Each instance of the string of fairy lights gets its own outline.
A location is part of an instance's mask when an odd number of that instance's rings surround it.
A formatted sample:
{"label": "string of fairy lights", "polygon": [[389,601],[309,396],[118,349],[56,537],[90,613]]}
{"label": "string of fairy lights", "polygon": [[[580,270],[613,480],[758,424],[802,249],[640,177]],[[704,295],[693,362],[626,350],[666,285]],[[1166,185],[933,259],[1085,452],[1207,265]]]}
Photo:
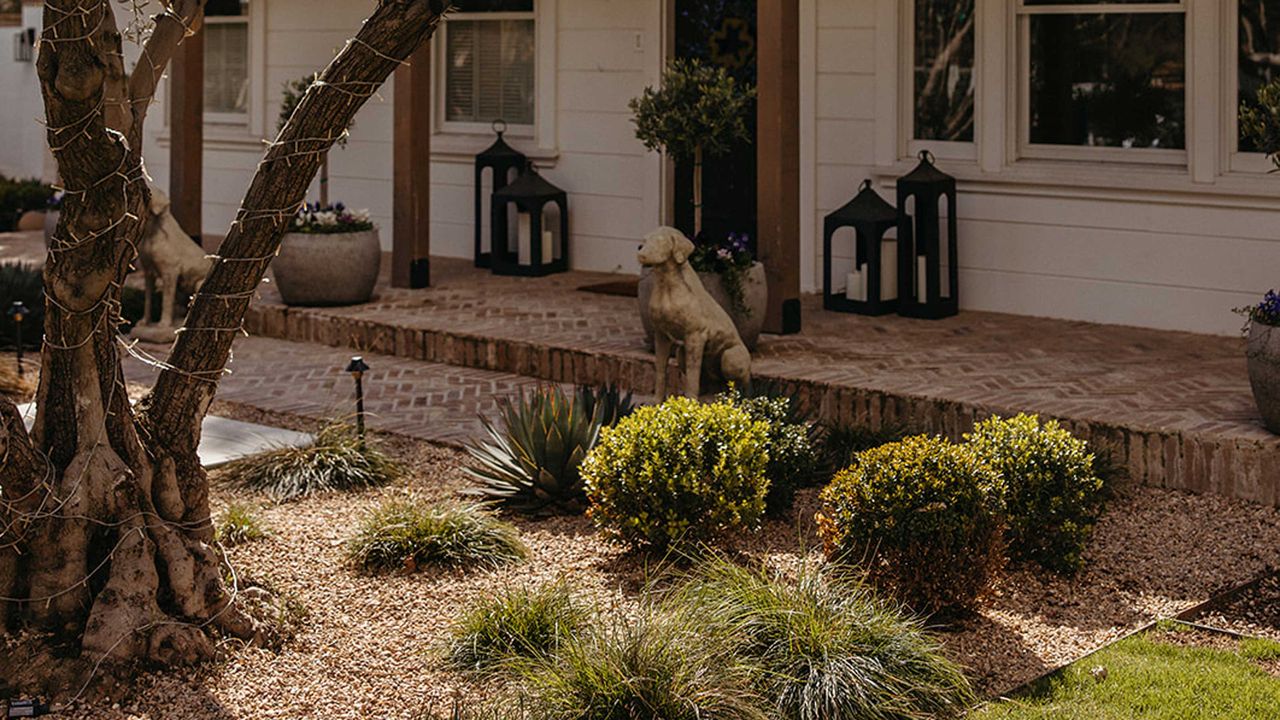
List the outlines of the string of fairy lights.
{"label": "string of fairy lights", "polygon": [[[8,521],[0,530],[0,551],[20,551],[28,530],[44,519],[55,518],[111,529],[144,523],[120,534],[113,548],[82,578],[64,588],[36,597],[0,597],[0,603],[49,603],[88,586],[92,578],[109,566],[118,551],[139,532],[138,542],[148,542],[147,523],[154,520],[171,529],[189,531],[205,530],[212,522],[208,517],[193,521],[176,521],[146,509],[112,521],[68,510],[86,479],[91,463],[86,462],[69,485],[64,473],[61,497],[54,485],[58,470],[48,455],[37,448],[35,452],[46,466],[43,475],[22,497],[0,497],[0,514]],[[54,155],[68,151],[77,141],[99,142],[94,132],[105,132],[120,154],[120,165],[85,187],[59,188],[65,196],[82,197],[118,181],[124,210],[114,220],[77,237],[67,221],[60,224],[49,243],[49,263],[56,265],[67,255],[105,240],[123,238],[130,267],[137,256],[136,232],[117,232],[127,224],[140,222],[140,218],[129,210],[130,188],[149,181],[140,152],[132,150],[125,135],[106,126],[105,117],[110,99],[104,91],[96,104],[79,117],[58,127],[46,126]],[[160,22],[177,22],[184,38],[194,34],[193,21],[181,16],[170,1],[148,24],[142,21],[147,0],[81,0],[68,9],[45,3],[47,21],[39,43],[52,48],[65,43],[92,42],[112,14],[111,1],[128,6],[134,17],[123,35],[142,46],[139,64],[145,62],[152,79],[146,96],[125,98],[131,106],[150,106],[166,62],[156,63],[149,42]],[[45,347],[58,352],[78,352],[106,333],[112,333],[126,353],[149,365],[203,383],[216,384],[227,369],[189,370],[155,358],[114,332],[121,319],[122,279],[107,283],[102,295],[85,309],[71,308],[46,291],[46,299],[59,312],[57,339],[44,336]],[[379,69],[384,80],[324,80],[338,63],[358,48],[380,61],[406,66],[410,63],[383,52],[360,37],[351,38],[309,89],[302,105],[318,102],[322,92],[341,94],[347,110],[358,108],[376,94],[391,69]],[[273,141],[266,143],[259,173],[270,165],[307,159],[316,162],[348,131],[304,138],[284,138],[295,126],[291,120]],[[197,623],[171,618],[149,622],[121,634],[100,656],[72,702],[82,697],[105,660],[126,640],[136,634],[171,625],[205,630],[233,607],[240,591],[238,579],[222,548],[223,564],[231,570],[230,591],[225,603],[210,617]],[[275,209],[241,207],[232,223],[232,232],[251,223],[268,222],[278,229],[290,223],[305,203],[305,188],[297,201]],[[210,255],[212,278],[223,264],[249,263],[260,280],[277,251],[257,257]],[[193,301],[249,302],[256,294],[256,287],[239,292],[198,291]],[[178,333],[246,334],[242,319],[234,326],[200,326],[179,328]],[[128,395],[121,374],[116,374],[103,401],[104,412],[110,414],[118,399]],[[94,316],[83,339],[67,338],[67,321]],[[104,446],[107,422],[100,422],[91,453]],[[14,443],[5,441],[0,467],[7,466]],[[36,508],[22,508],[37,495],[41,498]],[[433,15],[431,31],[442,18]]]}

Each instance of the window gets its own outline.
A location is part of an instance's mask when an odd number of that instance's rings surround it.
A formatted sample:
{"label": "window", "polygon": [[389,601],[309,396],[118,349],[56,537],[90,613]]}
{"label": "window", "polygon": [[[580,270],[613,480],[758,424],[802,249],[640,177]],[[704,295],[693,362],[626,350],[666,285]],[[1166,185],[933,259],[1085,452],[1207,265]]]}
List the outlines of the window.
{"label": "window", "polygon": [[[1232,112],[1242,104],[1255,105],[1257,92],[1263,86],[1280,77],[1280,0],[1238,0],[1238,41],[1236,69],[1238,81],[1236,102]],[[1258,152],[1253,143],[1243,132],[1238,132],[1237,147],[1240,152]]]}
{"label": "window", "polygon": [[969,142],[974,141],[974,115],[975,97],[974,74],[975,48],[975,25],[974,0],[914,0],[912,86],[914,140]]}
{"label": "window", "polygon": [[[1160,0],[1137,3],[1114,0],[1065,2],[1061,0],[1023,0],[1019,9],[1019,53],[1023,88],[1020,117],[1023,155],[1071,158],[1089,157],[1089,151],[1060,152],[1062,148],[1118,148],[1128,151],[1128,160],[1186,162],[1186,69],[1187,25],[1185,0]],[[1107,153],[1108,159],[1123,159],[1126,155]]]}
{"label": "window", "polygon": [[204,106],[206,115],[216,119],[244,122],[249,112],[249,0],[210,0],[207,5],[204,31],[205,56]]}
{"label": "window", "polygon": [[444,24],[444,122],[458,124],[479,124],[487,128],[493,121],[501,119],[511,126],[535,126],[536,29],[534,0],[460,0]]}

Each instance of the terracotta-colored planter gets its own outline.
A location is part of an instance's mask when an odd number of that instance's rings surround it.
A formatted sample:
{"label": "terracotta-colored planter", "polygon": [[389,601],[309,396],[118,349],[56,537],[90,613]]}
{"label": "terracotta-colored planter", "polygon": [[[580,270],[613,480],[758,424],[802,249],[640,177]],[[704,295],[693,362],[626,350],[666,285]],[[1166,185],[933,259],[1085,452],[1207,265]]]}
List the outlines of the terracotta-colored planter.
{"label": "terracotta-colored planter", "polygon": [[379,273],[382,251],[377,229],[365,232],[330,234],[286,233],[282,240],[279,254],[271,265],[278,289],[284,302],[289,305],[314,306],[335,306],[360,304],[370,301]]}
{"label": "terracotta-colored planter", "polygon": [[1254,321],[1251,326],[1247,344],[1247,358],[1248,372],[1255,400],[1267,429],[1274,433],[1280,434],[1280,327],[1264,324]]}

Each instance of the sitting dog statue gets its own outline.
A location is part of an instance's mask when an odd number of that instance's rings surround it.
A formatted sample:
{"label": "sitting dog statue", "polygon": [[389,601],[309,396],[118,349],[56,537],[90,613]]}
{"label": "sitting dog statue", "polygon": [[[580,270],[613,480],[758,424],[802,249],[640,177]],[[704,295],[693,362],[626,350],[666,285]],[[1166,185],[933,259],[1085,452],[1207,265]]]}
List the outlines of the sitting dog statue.
{"label": "sitting dog statue", "polygon": [[152,326],[152,298],[158,284],[162,294],[162,312],[160,322],[153,331],[143,331],[148,339],[172,339],[172,331],[178,326],[176,305],[178,291],[194,294],[199,290],[213,262],[182,228],[170,211],[170,199],[161,191],[152,185],[147,227],[139,249],[139,260],[145,283],[144,315],[141,326]]}
{"label": "sitting dog statue", "polygon": [[713,299],[687,261],[694,250],[692,242],[678,230],[663,226],[647,236],[638,256],[640,264],[652,269],[654,285],[649,307],[655,333],[656,393],[659,399],[666,397],[666,378],[669,360],[674,344],[679,343],[683,350],[685,395],[696,398],[700,393],[702,371],[705,364],[711,376],[735,383],[744,389],[749,388],[751,375],[751,356],[726,311]]}

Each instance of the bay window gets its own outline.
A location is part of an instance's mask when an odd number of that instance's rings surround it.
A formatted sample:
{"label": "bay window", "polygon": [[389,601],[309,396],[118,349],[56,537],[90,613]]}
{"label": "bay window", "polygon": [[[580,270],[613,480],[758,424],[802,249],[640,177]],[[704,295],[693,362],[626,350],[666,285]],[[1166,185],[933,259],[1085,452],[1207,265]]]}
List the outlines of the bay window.
{"label": "bay window", "polygon": [[443,66],[443,119],[446,126],[464,130],[487,130],[493,121],[502,120],[513,128],[532,128],[536,120],[536,100],[537,38],[534,0],[460,0],[442,26]]}

